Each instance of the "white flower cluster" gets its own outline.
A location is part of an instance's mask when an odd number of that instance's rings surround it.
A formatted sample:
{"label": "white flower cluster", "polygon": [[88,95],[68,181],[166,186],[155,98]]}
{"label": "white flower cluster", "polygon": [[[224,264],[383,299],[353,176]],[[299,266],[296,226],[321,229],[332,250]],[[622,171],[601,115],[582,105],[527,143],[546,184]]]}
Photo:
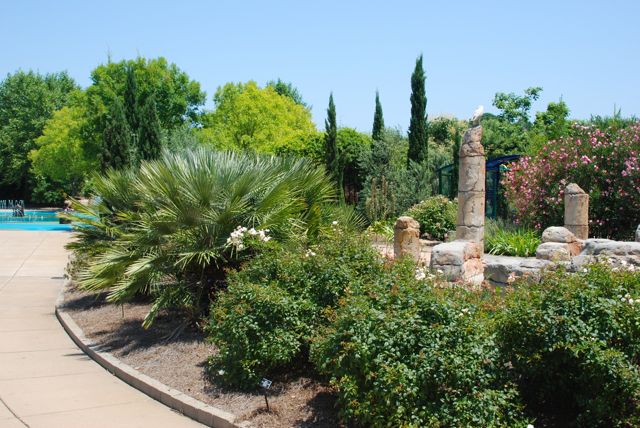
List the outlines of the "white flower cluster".
{"label": "white flower cluster", "polygon": [[[415,279],[420,281],[425,279],[432,280],[436,278],[436,275],[432,274],[427,267],[417,267],[415,271]],[[440,276],[444,272],[438,268],[437,272]]]}
{"label": "white flower cluster", "polygon": [[427,276],[426,269],[427,268],[419,267],[415,269],[415,279],[420,281],[426,279]]}
{"label": "white flower cluster", "polygon": [[613,259],[610,259],[609,262],[611,266],[613,266],[611,270],[614,271],[624,271],[635,272],[636,270],[640,270],[640,268],[639,268],[623,259],[617,261]]}
{"label": "white flower cluster", "polygon": [[309,258],[310,257],[315,257],[317,255],[313,250],[309,249],[308,249],[305,254],[305,257]]}
{"label": "white flower cluster", "polygon": [[633,304],[639,304],[640,302],[640,298],[634,299],[632,298],[630,294],[629,295],[628,293],[623,296],[619,295],[617,296],[620,301],[624,303]]}
{"label": "white flower cluster", "polygon": [[235,247],[239,251],[243,250],[246,246],[244,240],[247,236],[256,238],[260,241],[264,242],[268,242],[272,237],[266,236],[270,229],[258,230],[254,228],[249,229],[243,226],[238,226],[230,235],[227,240],[227,244]]}

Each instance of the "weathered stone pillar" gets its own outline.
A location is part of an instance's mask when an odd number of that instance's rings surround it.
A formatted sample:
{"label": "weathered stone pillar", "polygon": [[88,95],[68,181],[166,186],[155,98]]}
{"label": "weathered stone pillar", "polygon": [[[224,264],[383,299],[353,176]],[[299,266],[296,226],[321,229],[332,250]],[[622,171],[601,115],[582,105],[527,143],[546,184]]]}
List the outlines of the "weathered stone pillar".
{"label": "weathered stone pillar", "polygon": [[566,187],[564,197],[564,227],[574,234],[579,239],[583,240],[588,239],[588,227],[589,195],[582,190],[577,184],[571,183]]}
{"label": "weathered stone pillar", "polygon": [[476,242],[482,254],[484,250],[485,191],[485,176],[486,170],[484,149],[481,143],[483,130],[481,126],[474,126],[466,131],[459,153],[458,212],[457,216],[456,239]]}
{"label": "weathered stone pillar", "polygon": [[397,259],[403,256],[410,256],[417,262],[420,258],[420,230],[419,223],[411,217],[405,216],[397,218],[394,228],[394,258]]}

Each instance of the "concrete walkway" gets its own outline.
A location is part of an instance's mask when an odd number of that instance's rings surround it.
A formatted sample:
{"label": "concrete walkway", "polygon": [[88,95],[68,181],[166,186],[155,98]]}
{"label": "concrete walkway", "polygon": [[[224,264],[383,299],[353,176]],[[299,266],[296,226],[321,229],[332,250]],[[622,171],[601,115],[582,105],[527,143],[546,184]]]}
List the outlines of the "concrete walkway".
{"label": "concrete walkway", "polygon": [[63,247],[71,235],[65,232],[24,232],[0,230],[0,427],[66,427],[197,427],[202,425],[180,415],[117,379],[80,351],[62,329],[54,314],[55,301],[62,286],[67,254]]}

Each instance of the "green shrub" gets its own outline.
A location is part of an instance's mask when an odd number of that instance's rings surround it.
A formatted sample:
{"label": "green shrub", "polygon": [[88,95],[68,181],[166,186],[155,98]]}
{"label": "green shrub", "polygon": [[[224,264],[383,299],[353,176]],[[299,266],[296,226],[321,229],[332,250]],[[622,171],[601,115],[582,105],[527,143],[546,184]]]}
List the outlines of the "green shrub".
{"label": "green shrub", "polygon": [[498,255],[529,257],[535,256],[536,250],[540,243],[540,238],[539,233],[533,230],[506,224],[502,221],[498,220],[490,220],[487,224],[485,231],[485,248],[488,253]]}
{"label": "green shrub", "polygon": [[527,426],[522,416],[515,387],[504,380],[494,339],[485,321],[477,315],[478,307],[470,302],[464,292],[447,292],[441,297],[424,282],[415,280],[415,266],[405,260],[364,290],[355,290],[342,300],[334,322],[318,336],[312,347],[312,360],[322,373],[327,374],[338,391],[342,415],[348,420],[362,426],[380,427],[393,426],[419,427],[478,426],[486,427],[505,426]]}
{"label": "green shrub", "polygon": [[[255,254],[268,238],[281,241],[302,236],[315,236],[323,222],[323,216],[334,197],[333,186],[322,170],[306,160],[215,151],[201,147],[175,154],[166,153],[159,160],[142,162],[139,169],[110,172],[96,179],[94,185],[100,198],[96,206],[88,209],[75,204],[81,216],[70,216],[79,225],[76,229],[78,239],[69,245],[76,253],[89,255],[75,277],[83,289],[108,291],[108,301],[121,303],[141,294],[150,295],[154,303],[143,324],[149,326],[158,312],[167,307],[182,309],[191,320],[198,320],[209,309],[211,296],[225,286],[226,269],[235,267]],[[234,240],[230,239],[234,233],[244,235]],[[258,235],[260,229],[269,236]]]}
{"label": "green shrub", "polygon": [[414,218],[420,224],[421,234],[427,234],[431,239],[444,240],[446,232],[456,229],[457,201],[451,201],[444,196],[438,195],[426,199],[407,210],[405,214]]}
{"label": "green shrub", "polygon": [[307,357],[311,339],[319,327],[328,323],[328,316],[346,289],[371,281],[382,272],[383,266],[379,256],[373,251],[369,242],[352,234],[337,226],[332,226],[321,234],[322,245],[309,247],[302,244],[276,248],[265,252],[243,266],[242,270],[230,275],[228,288],[213,305],[208,329],[211,341],[217,345],[219,353],[210,359],[210,373],[224,384],[242,387],[253,387],[261,377],[283,368],[291,371],[307,363]]}
{"label": "green shrub", "polygon": [[546,277],[540,285],[527,284],[508,297],[505,311],[498,316],[498,343],[506,366],[511,367],[511,377],[518,384],[521,395],[529,413],[539,418],[543,425],[569,427],[609,427],[640,426],[640,374],[638,367],[640,352],[640,273],[615,272],[603,267],[594,267],[586,272],[574,275],[555,273]]}

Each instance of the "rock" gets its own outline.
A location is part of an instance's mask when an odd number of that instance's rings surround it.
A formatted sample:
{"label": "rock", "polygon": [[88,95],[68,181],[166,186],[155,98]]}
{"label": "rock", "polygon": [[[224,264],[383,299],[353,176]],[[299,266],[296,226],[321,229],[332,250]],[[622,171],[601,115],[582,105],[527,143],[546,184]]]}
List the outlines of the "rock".
{"label": "rock", "polygon": [[536,258],[545,260],[554,261],[571,261],[571,253],[569,248],[569,244],[552,242],[547,242],[539,245],[536,251]]}
{"label": "rock", "polygon": [[636,230],[635,236],[635,240],[636,242],[640,242],[640,226],[639,224]]}
{"label": "rock", "polygon": [[485,277],[494,285],[506,286],[510,284],[511,280],[510,278],[527,277],[535,281],[539,281],[541,276],[541,271],[547,267],[552,265],[551,261],[532,258],[514,257],[503,256],[485,255],[483,259],[485,263]]}
{"label": "rock", "polygon": [[475,285],[481,284],[484,278],[484,267],[481,257],[481,250],[477,243],[468,241],[456,240],[456,241],[440,244],[434,247],[431,256],[430,267],[432,271],[441,271],[449,281],[461,281],[468,284]]}
{"label": "rock", "polygon": [[564,227],[558,227],[554,226],[548,228],[543,231],[541,242],[544,243],[550,242],[561,243],[569,243],[576,242],[576,237],[574,234]]}
{"label": "rock", "polygon": [[580,255],[613,256],[625,256],[640,257],[640,242],[626,241],[616,241],[604,239],[589,239],[584,241],[584,248]]}
{"label": "rock", "polygon": [[397,259],[403,256],[410,256],[417,262],[420,258],[421,247],[420,244],[420,232],[419,223],[414,219],[408,216],[404,216],[397,219],[394,228],[394,258]]}

